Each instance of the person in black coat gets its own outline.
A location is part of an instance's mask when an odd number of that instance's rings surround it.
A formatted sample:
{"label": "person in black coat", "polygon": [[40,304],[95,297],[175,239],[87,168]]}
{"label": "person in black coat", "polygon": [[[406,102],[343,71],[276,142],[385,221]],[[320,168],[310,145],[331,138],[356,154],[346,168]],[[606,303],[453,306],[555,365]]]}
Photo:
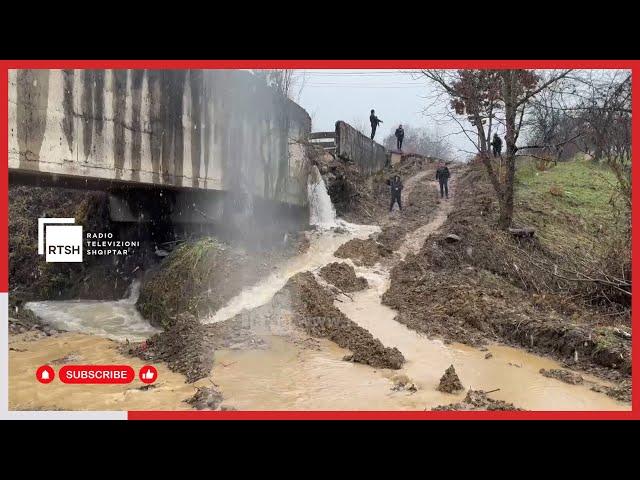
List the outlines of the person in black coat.
{"label": "person in black coat", "polygon": [[390,213],[393,209],[394,203],[398,202],[399,209],[402,210],[402,206],[401,195],[403,187],[403,184],[398,175],[394,175],[393,179],[387,181],[387,183],[390,187],[391,198]]}
{"label": "person in black coat", "polygon": [[382,124],[384,122],[378,118],[375,114],[375,110],[372,109],[371,112],[370,116],[371,132],[371,139],[373,140],[378,126],[381,122]]}
{"label": "person in black coat", "polygon": [[501,156],[502,145],[502,141],[500,137],[495,132],[491,143],[493,152],[493,156],[496,157]]}
{"label": "person in black coat", "polygon": [[397,149],[401,151],[402,149],[402,145],[404,137],[404,130],[401,123],[397,129],[396,128],[395,135],[397,139]]}
{"label": "person in black coat", "polygon": [[450,172],[448,168],[444,162],[440,162],[439,166],[436,172],[436,179],[439,183],[440,191],[441,198],[445,197],[445,195],[448,200],[448,180],[450,176]]}

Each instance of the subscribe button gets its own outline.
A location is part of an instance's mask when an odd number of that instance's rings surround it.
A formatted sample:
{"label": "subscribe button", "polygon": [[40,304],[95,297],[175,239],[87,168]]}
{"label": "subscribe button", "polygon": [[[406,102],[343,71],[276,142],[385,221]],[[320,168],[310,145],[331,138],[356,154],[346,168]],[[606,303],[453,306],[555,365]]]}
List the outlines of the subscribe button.
{"label": "subscribe button", "polygon": [[[61,382],[71,384],[102,384],[106,383],[115,384],[132,383],[136,375],[132,367],[128,365],[64,365],[57,374]],[[150,365],[146,365],[138,371],[138,376],[142,382],[147,384],[155,382],[158,377],[158,370],[154,367]],[[36,377],[40,383],[51,383],[56,376],[56,373],[50,365],[42,365],[36,372]]]}
{"label": "subscribe button", "polygon": [[68,365],[63,367],[59,371],[59,375],[60,381],[66,384],[127,384],[132,382],[135,377],[135,372],[132,367],[125,365]]}

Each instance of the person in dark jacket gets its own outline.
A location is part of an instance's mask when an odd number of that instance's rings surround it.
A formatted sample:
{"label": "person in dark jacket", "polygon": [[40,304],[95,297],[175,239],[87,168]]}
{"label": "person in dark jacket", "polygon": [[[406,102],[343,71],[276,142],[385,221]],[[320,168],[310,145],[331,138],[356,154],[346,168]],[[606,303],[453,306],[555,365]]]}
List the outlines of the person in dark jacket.
{"label": "person in dark jacket", "polygon": [[390,213],[393,209],[394,203],[398,202],[399,209],[402,210],[401,193],[403,188],[403,184],[398,175],[395,175],[393,179],[386,181],[390,187],[391,199],[390,209]]}
{"label": "person in dark jacket", "polygon": [[450,176],[450,172],[448,168],[444,162],[440,162],[439,166],[436,172],[436,180],[439,181],[440,193],[442,199],[445,195],[448,200],[448,180]]}
{"label": "person in dark jacket", "polygon": [[404,137],[404,130],[401,123],[397,129],[396,128],[395,135],[397,139],[397,149],[401,151],[402,151],[402,145]]}
{"label": "person in dark jacket", "polygon": [[375,110],[372,109],[371,112],[370,116],[371,132],[371,138],[373,141],[376,131],[377,127],[380,123],[384,122],[378,118],[375,114]]}
{"label": "person in dark jacket", "polygon": [[491,143],[493,151],[493,156],[496,157],[501,156],[502,145],[502,141],[500,137],[495,132]]}

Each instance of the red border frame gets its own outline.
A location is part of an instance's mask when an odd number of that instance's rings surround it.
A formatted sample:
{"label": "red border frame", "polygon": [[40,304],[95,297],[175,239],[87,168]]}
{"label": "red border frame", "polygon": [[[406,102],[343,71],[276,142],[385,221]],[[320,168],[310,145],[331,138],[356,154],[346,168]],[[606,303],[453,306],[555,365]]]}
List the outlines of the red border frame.
{"label": "red border frame", "polygon": [[[360,69],[481,68],[539,68],[632,69],[632,104],[634,112],[639,106],[640,60],[1,60],[0,65],[0,100],[3,106],[0,115],[0,150],[7,152],[7,162],[0,165],[0,177],[1,189],[4,194],[0,196],[0,293],[8,293],[8,69],[27,68],[104,68],[139,69],[143,68],[176,69],[291,68],[323,69],[356,68]],[[180,419],[189,420],[200,419],[251,420],[255,419],[320,420],[334,419],[347,420],[392,419],[405,420],[428,419],[522,419],[533,420],[570,419],[640,419],[640,401],[637,384],[639,375],[640,361],[636,354],[638,341],[636,335],[632,339],[632,410],[628,412],[584,411],[349,411],[128,411],[128,419]],[[636,119],[632,125],[633,140],[632,155],[636,158],[639,152],[640,122]],[[640,260],[634,253],[639,251],[638,236],[632,235],[632,270],[637,272]],[[632,330],[637,331],[639,299],[635,295],[632,299]],[[640,172],[632,167],[632,202],[635,203],[638,196],[636,185],[640,179]],[[635,208],[632,212],[632,225],[640,220],[640,212]]]}

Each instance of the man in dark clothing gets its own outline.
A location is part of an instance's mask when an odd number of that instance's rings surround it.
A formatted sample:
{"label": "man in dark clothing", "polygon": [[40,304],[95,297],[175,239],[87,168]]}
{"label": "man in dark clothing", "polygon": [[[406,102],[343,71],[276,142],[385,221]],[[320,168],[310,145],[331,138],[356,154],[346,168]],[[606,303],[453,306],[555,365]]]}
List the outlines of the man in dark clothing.
{"label": "man in dark clothing", "polygon": [[397,149],[401,151],[402,149],[402,145],[404,137],[404,130],[401,123],[397,129],[396,128],[395,135],[397,139]]}
{"label": "man in dark clothing", "polygon": [[397,174],[393,179],[386,181],[390,187],[391,199],[390,209],[390,213],[393,209],[394,203],[398,202],[399,209],[402,210],[401,194],[403,187],[402,182]]}
{"label": "man in dark clothing", "polygon": [[445,195],[448,200],[448,181],[450,174],[448,167],[443,163],[445,162],[440,162],[439,166],[436,172],[436,180],[439,181],[440,193],[442,199]]}
{"label": "man in dark clothing", "polygon": [[491,143],[493,150],[493,156],[496,157],[501,156],[502,145],[502,141],[500,137],[495,132]]}
{"label": "man in dark clothing", "polygon": [[375,110],[372,109],[371,112],[370,116],[371,132],[371,138],[373,141],[376,131],[377,127],[380,123],[384,122],[378,118],[375,114]]}

